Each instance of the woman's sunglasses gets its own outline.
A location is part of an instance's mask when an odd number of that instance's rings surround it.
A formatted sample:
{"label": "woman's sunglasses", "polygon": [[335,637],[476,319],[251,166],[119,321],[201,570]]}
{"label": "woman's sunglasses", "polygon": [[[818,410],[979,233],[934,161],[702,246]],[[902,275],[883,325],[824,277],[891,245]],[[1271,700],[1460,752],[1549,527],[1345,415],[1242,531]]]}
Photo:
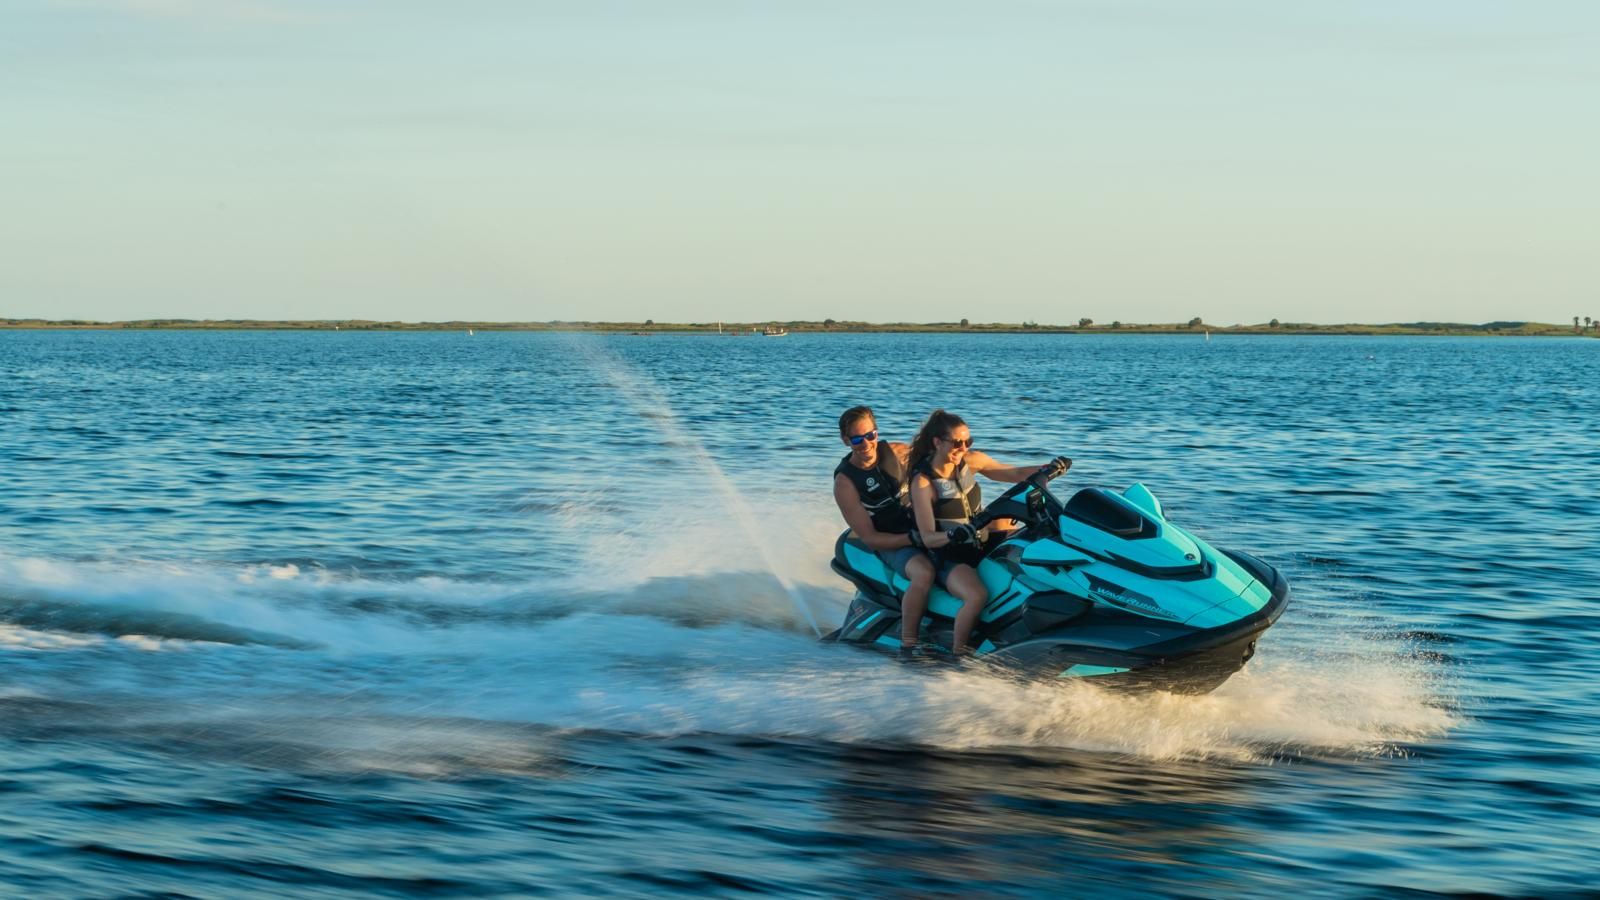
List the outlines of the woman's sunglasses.
{"label": "woman's sunglasses", "polygon": [[947,437],[943,439],[952,444],[954,448],[965,449],[972,447],[972,439],[970,438],[958,440]]}
{"label": "woman's sunglasses", "polygon": [[862,434],[849,436],[848,441],[851,446],[859,446],[863,443],[869,441],[876,441],[878,438],[878,432],[875,430]]}

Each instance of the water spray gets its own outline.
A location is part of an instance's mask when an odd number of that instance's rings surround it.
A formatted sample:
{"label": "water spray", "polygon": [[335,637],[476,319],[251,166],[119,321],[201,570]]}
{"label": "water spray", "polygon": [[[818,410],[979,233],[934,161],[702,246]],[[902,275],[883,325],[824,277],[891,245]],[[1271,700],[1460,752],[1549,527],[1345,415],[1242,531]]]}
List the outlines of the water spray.
{"label": "water spray", "polygon": [[665,439],[691,449],[701,470],[722,495],[749,542],[759,555],[767,571],[780,586],[815,634],[820,638],[823,632],[795,585],[779,571],[773,550],[762,536],[754,513],[731,479],[699,440],[693,440],[682,424],[668,397],[656,383],[616,356],[601,349],[595,340],[571,336],[572,345],[592,368],[604,374],[620,391],[634,411],[653,424]]}

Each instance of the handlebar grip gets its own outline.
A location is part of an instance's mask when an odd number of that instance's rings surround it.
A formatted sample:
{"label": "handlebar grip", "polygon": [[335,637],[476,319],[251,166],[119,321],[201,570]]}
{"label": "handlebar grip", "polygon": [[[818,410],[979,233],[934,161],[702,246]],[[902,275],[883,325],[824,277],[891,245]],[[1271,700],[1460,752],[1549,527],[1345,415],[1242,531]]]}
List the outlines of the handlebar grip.
{"label": "handlebar grip", "polygon": [[1030,480],[1040,479],[1044,483],[1052,481],[1064,474],[1071,468],[1072,462],[1069,458],[1062,456],[1057,456],[1042,466]]}

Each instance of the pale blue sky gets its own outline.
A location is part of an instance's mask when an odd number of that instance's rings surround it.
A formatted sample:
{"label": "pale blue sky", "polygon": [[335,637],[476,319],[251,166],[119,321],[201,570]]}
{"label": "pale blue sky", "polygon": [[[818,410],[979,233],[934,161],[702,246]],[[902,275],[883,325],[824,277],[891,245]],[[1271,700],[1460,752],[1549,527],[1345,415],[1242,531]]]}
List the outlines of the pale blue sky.
{"label": "pale blue sky", "polygon": [[709,321],[806,318],[1013,321],[1259,321],[1568,320],[1600,310],[1600,3],[1110,0],[1103,2],[408,2],[404,0],[7,0],[0,12],[0,316]]}

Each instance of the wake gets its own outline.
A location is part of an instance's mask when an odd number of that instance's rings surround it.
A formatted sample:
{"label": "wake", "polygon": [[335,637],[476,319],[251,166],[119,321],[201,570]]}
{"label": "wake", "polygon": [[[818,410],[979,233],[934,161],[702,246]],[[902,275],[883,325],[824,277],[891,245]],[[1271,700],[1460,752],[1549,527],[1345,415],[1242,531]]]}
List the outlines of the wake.
{"label": "wake", "polygon": [[[206,567],[153,563],[71,562],[0,557],[0,653],[13,657],[11,689],[96,708],[150,709],[161,722],[199,726],[226,710],[234,720],[321,722],[331,747],[347,721],[382,735],[381,721],[477,722],[495,726],[618,732],[654,737],[705,733],[963,750],[1050,748],[1122,754],[1144,758],[1262,761],[1299,756],[1386,756],[1443,735],[1457,724],[1437,665],[1390,642],[1332,633],[1278,643],[1270,632],[1253,663],[1210,696],[1116,694],[1071,682],[1020,682],[982,670],[923,670],[861,649],[819,643],[795,608],[796,594],[826,624],[837,621],[849,596],[841,586],[783,584],[762,571],[651,576],[631,585],[582,590],[574,583],[490,584],[427,578],[390,582],[285,566]],[[84,656],[93,654],[95,676],[84,678]]]}

